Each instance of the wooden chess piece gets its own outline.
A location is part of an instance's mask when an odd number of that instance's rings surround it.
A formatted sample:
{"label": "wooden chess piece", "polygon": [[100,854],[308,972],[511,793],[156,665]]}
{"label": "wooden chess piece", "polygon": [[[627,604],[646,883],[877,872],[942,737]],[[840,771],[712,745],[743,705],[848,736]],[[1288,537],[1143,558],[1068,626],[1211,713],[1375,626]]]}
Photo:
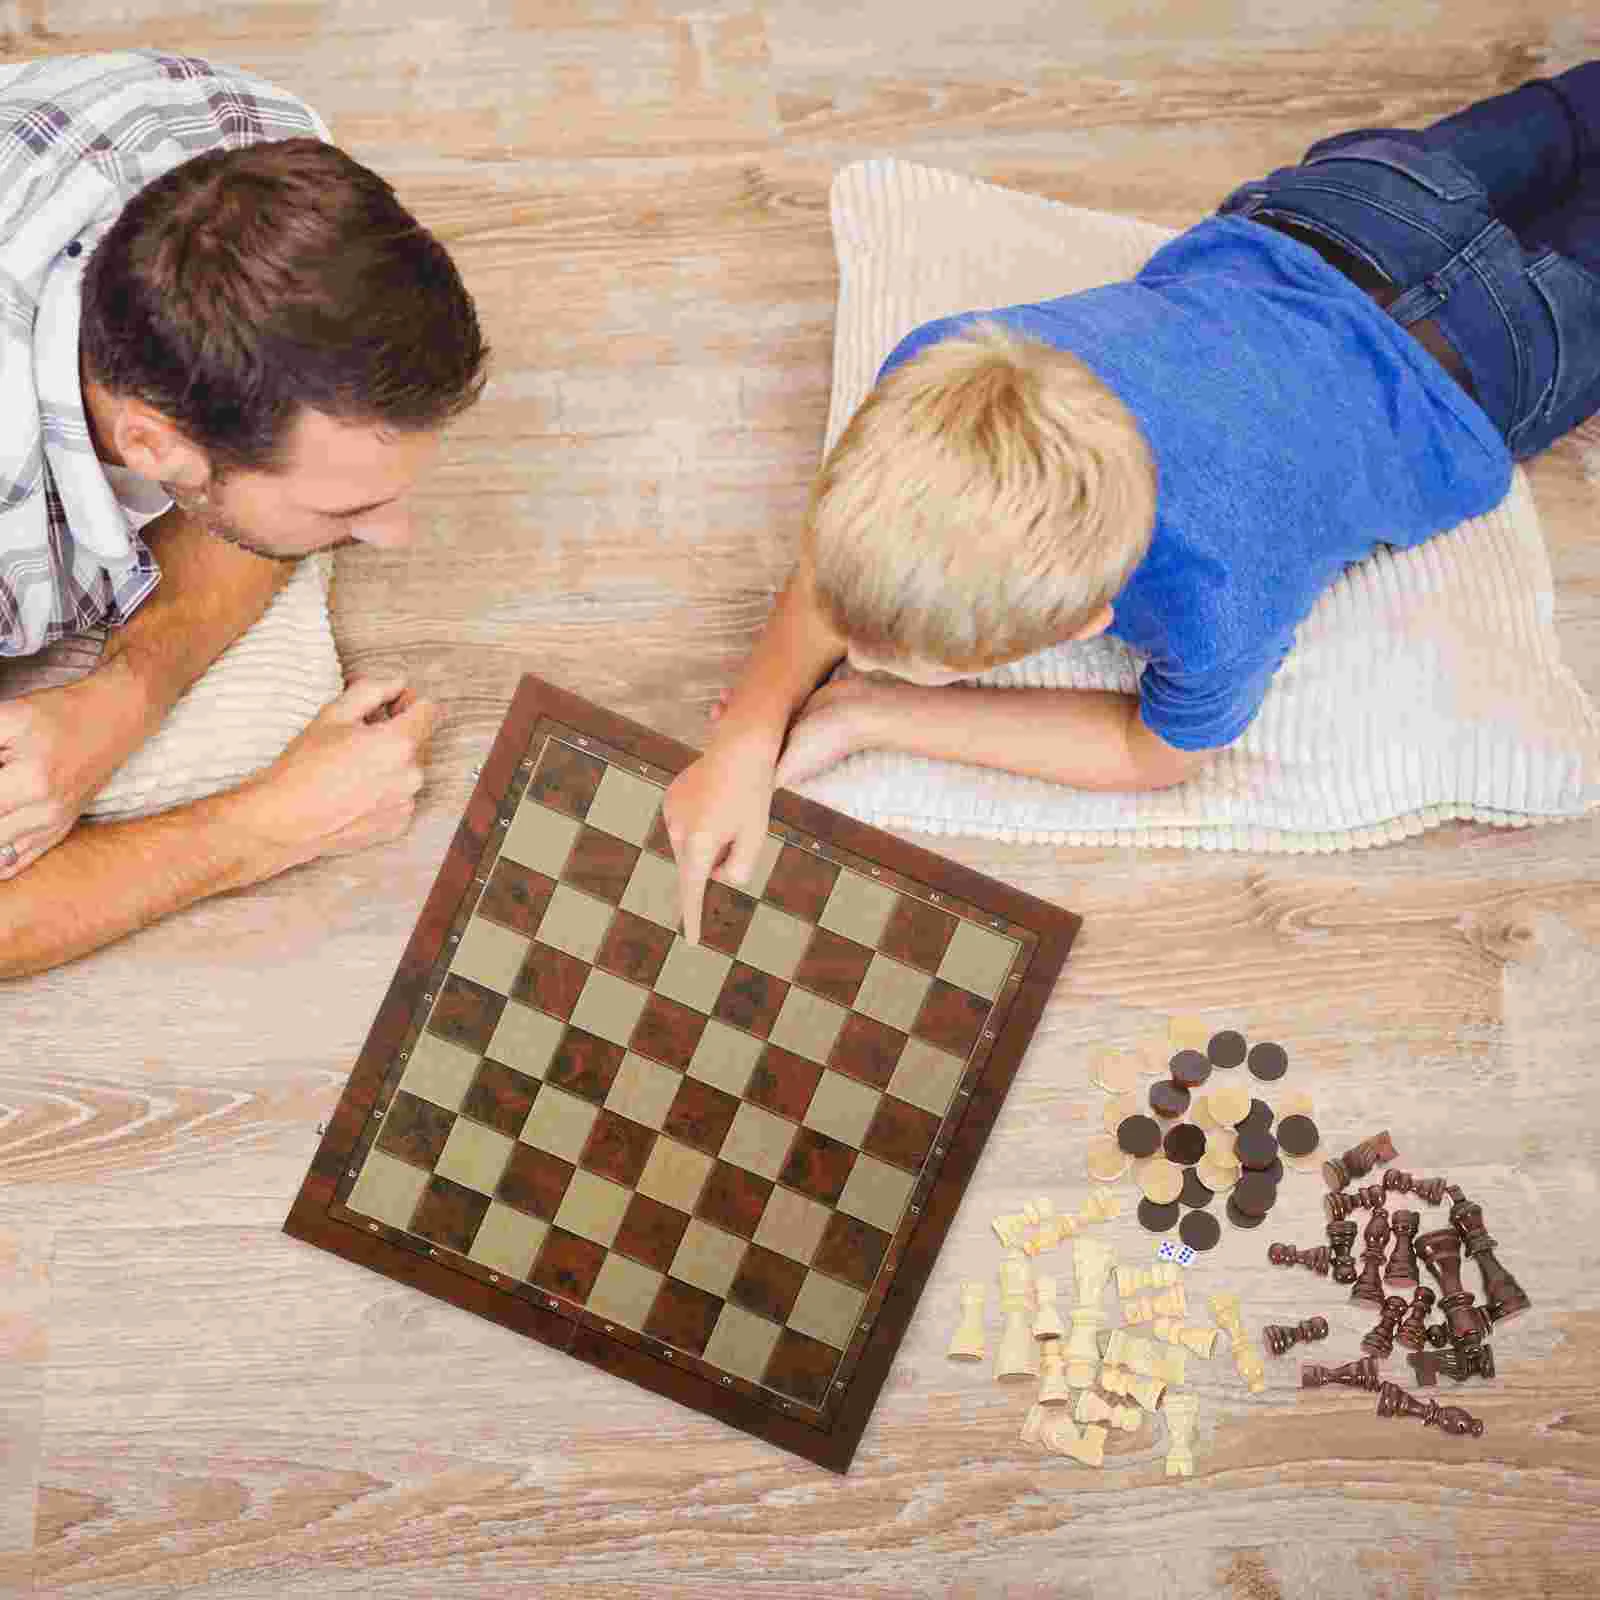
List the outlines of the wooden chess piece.
{"label": "wooden chess piece", "polygon": [[1329,1241],[1331,1274],[1334,1283],[1344,1287],[1356,1282],[1357,1270],[1353,1254],[1353,1247],[1358,1234],[1357,1223],[1341,1220],[1330,1224],[1326,1230]]}
{"label": "wooden chess piece", "polygon": [[1417,1264],[1413,1242],[1421,1221],[1419,1212],[1400,1210],[1392,1214],[1391,1223],[1394,1235],[1394,1243],[1388,1264],[1383,1272],[1383,1282],[1391,1288],[1405,1290],[1415,1288],[1418,1284]]}
{"label": "wooden chess piece", "polygon": [[1450,1344],[1451,1336],[1448,1322],[1441,1321],[1428,1325],[1424,1330],[1424,1337],[1426,1345],[1432,1349],[1441,1349]]}
{"label": "wooden chess piece", "polygon": [[1181,1269],[1171,1261],[1158,1261],[1147,1267],[1117,1265],[1115,1273],[1118,1296],[1125,1299],[1135,1295],[1180,1284],[1182,1274]]}
{"label": "wooden chess piece", "polygon": [[1179,1345],[1203,1358],[1209,1358],[1213,1353],[1219,1330],[1215,1327],[1184,1325],[1171,1319],[1161,1318],[1153,1323],[1151,1329],[1153,1336],[1169,1344]]}
{"label": "wooden chess piece", "polygon": [[1495,1376],[1495,1365],[1491,1346],[1485,1342],[1474,1346],[1456,1346],[1440,1352],[1428,1351],[1413,1353],[1407,1357],[1420,1386],[1433,1387],[1442,1373],[1458,1384],[1473,1376],[1488,1380]]}
{"label": "wooden chess piece", "polygon": [[1426,1426],[1436,1426],[1444,1433],[1454,1436],[1481,1437],[1484,1431],[1484,1423],[1460,1407],[1442,1406],[1432,1400],[1424,1400],[1387,1381],[1380,1387],[1377,1414],[1382,1417],[1407,1416],[1419,1419]]}
{"label": "wooden chess piece", "polygon": [[1327,1244],[1303,1250],[1288,1244],[1275,1243],[1269,1246],[1268,1258],[1270,1263],[1277,1266],[1303,1266],[1319,1276],[1328,1276],[1331,1255]]}
{"label": "wooden chess piece", "polygon": [[1124,1328],[1112,1331],[1105,1360],[1115,1366],[1124,1367],[1139,1375],[1158,1379],[1167,1385],[1182,1385],[1186,1380],[1186,1351],[1182,1348],[1159,1349],[1147,1339],[1128,1333]]}
{"label": "wooden chess piece", "polygon": [[1484,1309],[1474,1305],[1474,1295],[1463,1287],[1461,1281],[1461,1238],[1453,1226],[1431,1231],[1416,1240],[1416,1252],[1440,1284],[1439,1307],[1448,1324],[1452,1341],[1458,1343],[1481,1339],[1489,1330],[1489,1317]]}
{"label": "wooden chess piece", "polygon": [[1330,1190],[1343,1190],[1352,1179],[1363,1176],[1376,1165],[1389,1163],[1396,1159],[1397,1154],[1388,1131],[1384,1130],[1362,1141],[1338,1158],[1325,1162],[1323,1168],[1324,1176]]}
{"label": "wooden chess piece", "polygon": [[1376,1392],[1382,1381],[1378,1376],[1376,1361],[1369,1355],[1333,1368],[1310,1363],[1301,1364],[1301,1388],[1315,1388],[1331,1385],[1341,1385]]}
{"label": "wooden chess piece", "polygon": [[1365,1209],[1374,1210],[1386,1207],[1388,1195],[1381,1185],[1376,1184],[1349,1191],[1330,1193],[1324,1196],[1324,1209],[1331,1222],[1342,1221],[1358,1210]]}
{"label": "wooden chess piece", "polygon": [[1045,1341],[1039,1353],[1041,1374],[1038,1404],[1048,1405],[1070,1401],[1071,1391],[1067,1383],[1063,1347],[1059,1340]]}
{"label": "wooden chess piece", "polygon": [[1036,1308],[1033,1326],[1033,1335],[1036,1341],[1056,1341],[1062,1338],[1064,1332],[1057,1305],[1057,1282],[1053,1276],[1039,1276],[1035,1281]]}
{"label": "wooden chess piece", "polygon": [[1089,1388],[1094,1380],[1094,1369],[1101,1359],[1096,1335],[1105,1322],[1102,1300],[1105,1285],[1115,1263],[1114,1251],[1096,1239],[1080,1238],[1073,1242],[1073,1262],[1076,1301],[1070,1314],[1071,1332],[1067,1346],[1068,1380],[1073,1388]]}
{"label": "wooden chess piece", "polygon": [[1228,1334],[1237,1372],[1245,1379],[1250,1392],[1259,1393],[1265,1390],[1265,1367],[1253,1342],[1246,1338],[1238,1296],[1229,1291],[1211,1295],[1209,1305],[1216,1323]]}
{"label": "wooden chess piece", "polygon": [[1107,1363],[1100,1371],[1100,1385],[1107,1393],[1131,1397],[1144,1411],[1153,1411],[1159,1403],[1167,1385],[1159,1378],[1139,1376],[1126,1368]]}
{"label": "wooden chess piece", "polygon": [[1359,1341],[1363,1351],[1379,1360],[1386,1360],[1392,1353],[1396,1332],[1408,1309],[1407,1302],[1399,1296],[1390,1296],[1383,1301],[1379,1322]]}
{"label": "wooden chess piece", "polygon": [[1419,1179],[1410,1174],[1392,1168],[1383,1172],[1381,1187],[1388,1193],[1416,1194],[1418,1199],[1429,1205],[1439,1205],[1443,1200],[1448,1180],[1441,1177]]}
{"label": "wooden chess piece", "polygon": [[1074,1419],[1080,1423],[1101,1423],[1124,1432],[1136,1432],[1142,1424],[1141,1410],[1136,1406],[1113,1406],[1094,1390],[1085,1390],[1080,1394],[1074,1413]]}
{"label": "wooden chess piece", "polygon": [[1004,1320],[994,1371],[995,1380],[1003,1382],[1038,1376],[1039,1371],[1039,1348],[1031,1333],[1027,1305],[1030,1270],[1025,1259],[1018,1256],[1006,1258],[1000,1269],[1000,1307]]}
{"label": "wooden chess piece", "polygon": [[1451,1224],[1461,1236],[1466,1253],[1478,1263],[1482,1279],[1484,1305],[1491,1322],[1509,1321],[1529,1308],[1531,1301],[1512,1275],[1499,1261],[1493,1252],[1497,1242],[1487,1232],[1481,1206],[1467,1199],[1458,1187],[1448,1189],[1453,1201],[1449,1216]]}
{"label": "wooden chess piece", "polygon": [[1167,1396],[1163,1408],[1168,1420],[1168,1451],[1165,1463],[1165,1476],[1192,1476],[1194,1471],[1193,1449],[1198,1425],[1199,1399],[1190,1393]]}
{"label": "wooden chess piece", "polygon": [[951,1359],[973,1361],[982,1360],[986,1354],[983,1315],[985,1292],[982,1282],[964,1282],[961,1286],[961,1317],[947,1350],[947,1357]]}
{"label": "wooden chess piece", "polygon": [[1425,1320],[1435,1303],[1436,1297],[1433,1290],[1420,1283],[1415,1290],[1406,1315],[1396,1333],[1396,1341],[1411,1352],[1423,1350],[1426,1335]]}
{"label": "wooden chess piece", "polygon": [[1263,1339],[1270,1354],[1279,1358],[1297,1343],[1318,1341],[1327,1337],[1329,1332],[1329,1325],[1325,1319],[1315,1315],[1295,1325],[1267,1325],[1263,1330]]}
{"label": "wooden chess piece", "polygon": [[1382,1274],[1385,1252],[1390,1236],[1390,1224],[1387,1212],[1380,1208],[1375,1210],[1363,1233],[1362,1265],[1350,1294],[1351,1301],[1381,1305],[1385,1297],[1382,1285]]}

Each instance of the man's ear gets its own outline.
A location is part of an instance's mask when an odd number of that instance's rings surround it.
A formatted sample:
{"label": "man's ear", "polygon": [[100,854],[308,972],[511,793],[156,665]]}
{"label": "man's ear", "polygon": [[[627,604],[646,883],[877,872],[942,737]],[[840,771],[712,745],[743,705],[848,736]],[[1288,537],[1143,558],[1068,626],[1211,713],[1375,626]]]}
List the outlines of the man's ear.
{"label": "man's ear", "polygon": [[1093,616],[1070,636],[1072,641],[1084,640],[1098,636],[1110,626],[1114,618],[1114,611],[1112,605],[1107,603]]}
{"label": "man's ear", "polygon": [[131,398],[118,400],[111,430],[113,449],[127,467],[143,478],[195,492],[205,489],[210,477],[210,467],[205,453],[192,443],[172,420],[144,402]]}

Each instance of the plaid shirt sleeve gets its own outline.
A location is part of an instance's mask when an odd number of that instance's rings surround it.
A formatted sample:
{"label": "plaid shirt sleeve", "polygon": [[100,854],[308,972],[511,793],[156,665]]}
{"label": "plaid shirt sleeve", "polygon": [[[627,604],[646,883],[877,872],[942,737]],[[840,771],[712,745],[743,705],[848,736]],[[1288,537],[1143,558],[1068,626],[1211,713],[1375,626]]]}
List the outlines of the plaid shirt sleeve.
{"label": "plaid shirt sleeve", "polygon": [[34,654],[65,635],[127,620],[159,581],[159,568],[106,480],[93,450],[79,382],[78,333],[82,270],[95,246],[133,195],[161,174],[200,152],[300,136],[331,139],[326,125],[303,103],[261,79],[204,61],[150,51],[43,59],[0,67],[0,657]]}

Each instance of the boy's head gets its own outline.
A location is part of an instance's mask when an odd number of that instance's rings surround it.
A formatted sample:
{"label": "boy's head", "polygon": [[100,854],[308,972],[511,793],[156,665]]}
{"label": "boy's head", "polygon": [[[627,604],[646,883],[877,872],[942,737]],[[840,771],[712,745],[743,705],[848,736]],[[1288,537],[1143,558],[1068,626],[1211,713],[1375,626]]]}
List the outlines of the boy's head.
{"label": "boy's head", "polygon": [[1123,404],[1076,357],[987,323],[927,347],[883,378],[856,413],[825,461],[813,490],[805,535],[820,605],[859,659],[892,669],[897,662],[972,673],[1106,626],[1110,603],[1147,551],[1155,514],[1156,473],[1143,436]]}

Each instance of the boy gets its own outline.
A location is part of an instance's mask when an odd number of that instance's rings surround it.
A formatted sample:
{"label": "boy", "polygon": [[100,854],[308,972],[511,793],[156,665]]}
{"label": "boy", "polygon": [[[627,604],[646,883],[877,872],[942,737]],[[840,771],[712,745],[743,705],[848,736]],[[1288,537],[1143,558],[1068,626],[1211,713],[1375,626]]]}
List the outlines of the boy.
{"label": "boy", "polygon": [[[1600,409],[1600,61],[1480,103],[1423,131],[1361,130],[1317,143],[1301,163],[1234,191],[1218,214],[1162,247],[1134,280],[1039,304],[940,319],[904,339],[825,463],[812,495],[801,559],[703,756],[671,786],[665,812],[680,866],[686,935],[695,940],[706,877],[724,860],[734,882],[749,871],[765,830],[772,786],[799,783],[860,748],[885,748],[985,765],[1088,788],[1146,789],[1178,784],[1246,729],[1320,590],[1379,543],[1408,547],[1496,505],[1513,467]],[[1049,646],[1106,631],[1147,657],[1137,695],[1067,690],[1028,693],[943,685]],[[841,659],[869,677],[812,687]]]}

